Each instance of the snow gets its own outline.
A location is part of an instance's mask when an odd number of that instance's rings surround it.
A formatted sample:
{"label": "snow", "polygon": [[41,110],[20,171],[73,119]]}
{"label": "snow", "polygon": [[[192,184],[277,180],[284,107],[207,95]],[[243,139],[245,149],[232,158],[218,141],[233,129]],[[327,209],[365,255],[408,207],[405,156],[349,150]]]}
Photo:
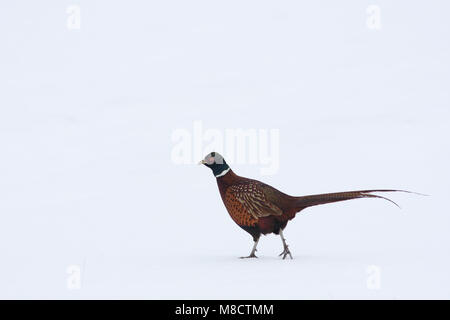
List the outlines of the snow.
{"label": "snow", "polygon": [[[0,35],[3,49],[0,53],[0,250],[2,258],[0,277],[0,298],[89,299],[99,298],[262,299],[388,299],[450,299],[450,208],[448,197],[450,190],[450,99],[448,85],[450,78],[450,22],[446,18],[450,5],[442,0],[424,3],[371,1],[381,9],[382,30],[369,30],[366,25],[368,3],[358,1],[309,3],[258,1],[239,2],[189,1],[116,3],[80,0],[81,30],[66,29],[68,1],[46,6],[34,1],[2,3],[0,13]],[[213,175],[207,168],[193,164],[175,164],[171,157],[173,131],[180,129],[191,131],[196,120],[205,127],[223,132],[228,129],[280,129],[279,169],[274,175],[261,175],[261,165],[230,164],[237,174],[261,180],[289,194],[296,195],[374,188],[398,188],[424,193],[430,196],[398,193],[387,195],[401,206],[401,210],[382,199],[363,199],[311,208],[300,213],[284,230],[294,260],[280,260],[281,240],[273,235],[261,238],[256,259],[242,260],[237,258],[250,253],[252,238],[233,223],[222,204]],[[70,286],[74,268],[80,270],[79,285]]]}

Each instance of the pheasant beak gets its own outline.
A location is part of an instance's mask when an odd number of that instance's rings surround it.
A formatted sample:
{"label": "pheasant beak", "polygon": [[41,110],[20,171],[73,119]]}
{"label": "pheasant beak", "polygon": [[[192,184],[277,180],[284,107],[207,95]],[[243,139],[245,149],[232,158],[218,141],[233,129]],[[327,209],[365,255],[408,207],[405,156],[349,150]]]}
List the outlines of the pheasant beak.
{"label": "pheasant beak", "polygon": [[198,162],[198,166],[199,165],[207,163],[203,160],[202,160]]}

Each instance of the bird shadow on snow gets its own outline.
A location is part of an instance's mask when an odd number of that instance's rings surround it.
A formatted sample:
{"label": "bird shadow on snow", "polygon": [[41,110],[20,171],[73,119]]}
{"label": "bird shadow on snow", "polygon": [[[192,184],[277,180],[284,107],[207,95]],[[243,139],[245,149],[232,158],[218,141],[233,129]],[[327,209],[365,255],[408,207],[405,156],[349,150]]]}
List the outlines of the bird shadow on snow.
{"label": "bird shadow on snow", "polygon": [[293,255],[293,259],[288,258],[283,259],[275,254],[273,256],[267,255],[259,255],[258,258],[248,258],[242,259],[236,255],[195,255],[185,259],[185,262],[199,263],[217,263],[224,264],[222,263],[237,265],[260,264],[262,265],[270,263],[270,264],[277,263],[289,265],[296,264],[318,264],[322,265],[326,264],[345,263],[353,264],[370,262],[380,257],[376,254],[371,255],[366,253],[357,253],[353,254],[345,253],[341,254],[337,253],[318,253],[316,254],[301,254]]}

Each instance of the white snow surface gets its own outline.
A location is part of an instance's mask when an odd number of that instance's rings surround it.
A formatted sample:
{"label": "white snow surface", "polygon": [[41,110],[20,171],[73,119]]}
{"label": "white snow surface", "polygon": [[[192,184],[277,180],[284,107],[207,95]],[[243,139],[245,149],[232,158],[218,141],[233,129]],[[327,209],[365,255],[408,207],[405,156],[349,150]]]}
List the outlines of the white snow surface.
{"label": "white snow surface", "polygon": [[[0,197],[0,298],[115,299],[206,299],[419,299],[450,299],[450,138],[450,26],[448,1],[256,1],[31,1],[3,1],[0,5]],[[236,174],[261,180],[291,195],[299,195],[372,188],[398,188],[424,193],[430,196],[398,193],[389,195],[401,208],[379,199],[363,199],[306,209],[290,222],[284,232],[295,259],[282,261],[278,256],[282,249],[280,238],[272,235],[261,238],[258,248],[259,259],[243,260],[237,258],[250,253],[252,238],[233,223],[225,209],[210,170],[197,164],[177,165],[171,160],[172,134],[177,128],[192,130],[194,120],[201,120],[206,129],[255,128],[280,129],[280,168],[275,175],[261,177],[259,165],[231,165]],[[81,30],[66,29],[66,8],[74,3],[81,7]],[[382,29],[370,30],[366,25],[366,7],[371,4],[380,6]],[[81,269],[81,288],[69,289],[67,268],[74,265]],[[370,287],[370,266],[378,268],[378,288]]]}

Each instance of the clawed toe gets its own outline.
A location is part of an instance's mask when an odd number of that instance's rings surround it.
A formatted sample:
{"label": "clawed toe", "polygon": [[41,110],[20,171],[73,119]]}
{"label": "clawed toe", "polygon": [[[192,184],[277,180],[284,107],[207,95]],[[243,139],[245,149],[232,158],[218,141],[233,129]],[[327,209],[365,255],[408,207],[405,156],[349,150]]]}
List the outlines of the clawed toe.
{"label": "clawed toe", "polygon": [[285,258],[289,255],[290,258],[293,259],[291,253],[288,248],[289,247],[285,247],[283,252],[278,255],[279,256],[283,256],[282,260],[287,259]]}
{"label": "clawed toe", "polygon": [[259,258],[254,254],[250,254],[252,255],[240,257],[240,259],[255,258]]}

